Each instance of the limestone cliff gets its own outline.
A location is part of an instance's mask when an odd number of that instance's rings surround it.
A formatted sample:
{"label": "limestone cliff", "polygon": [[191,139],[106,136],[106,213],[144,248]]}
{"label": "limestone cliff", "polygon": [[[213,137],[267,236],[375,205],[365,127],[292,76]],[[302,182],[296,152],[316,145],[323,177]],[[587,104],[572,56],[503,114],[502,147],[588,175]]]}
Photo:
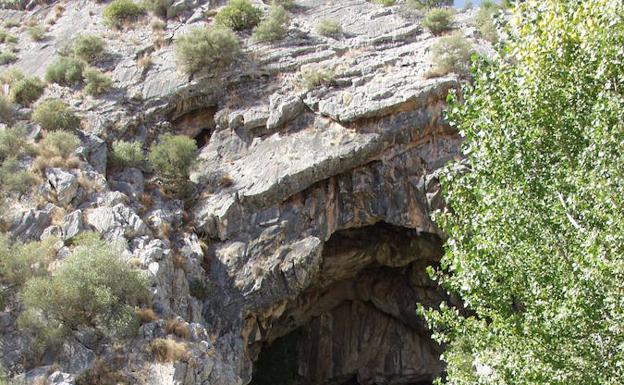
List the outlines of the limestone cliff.
{"label": "limestone cliff", "polygon": [[[151,279],[152,306],[160,319],[142,325],[137,337],[121,345],[92,345],[87,333],[80,333],[37,363],[28,359],[29,342],[16,327],[16,310],[8,307],[0,314],[2,344],[0,360],[6,368],[30,382],[42,377],[54,384],[74,383],[76,375],[92,367],[99,356],[128,375],[130,383],[210,385],[263,384],[273,379],[276,384],[428,384],[443,371],[439,352],[415,311],[417,302],[433,305],[446,298],[424,272],[441,257],[443,237],[429,215],[442,206],[437,175],[444,164],[458,157],[460,137],[441,118],[447,93],[460,83],[455,74],[434,78],[426,76],[432,65],[430,47],[438,40],[420,26],[420,18],[406,12],[402,3],[387,7],[363,0],[297,0],[287,38],[275,45],[253,44],[246,33],[241,33],[245,55],[216,76],[186,76],[177,70],[173,42],[192,26],[209,23],[222,2],[195,0],[173,1],[166,27],[157,44],[147,18],[130,28],[115,32],[101,23],[103,4],[84,0],[67,1],[42,41],[19,38],[17,66],[32,74],[42,76],[64,42],[83,30],[104,37],[111,57],[101,66],[112,75],[114,89],[104,97],[86,97],[75,87],[48,85],[44,95],[63,97],[82,116],[80,167],[64,170],[50,169],[45,186],[59,200],[42,204],[26,198],[14,200],[10,232],[23,241],[54,235],[66,240],[85,230],[95,230],[109,240],[124,239],[128,245],[123,257],[143,270]],[[113,170],[107,167],[108,148],[115,139],[139,140],[145,149],[164,131],[196,137],[200,157],[191,177],[195,189],[185,202],[163,193],[148,170],[129,168]],[[190,332],[184,339],[190,354],[186,361],[157,363],[145,348],[153,338],[171,336],[164,320],[177,319],[188,324]],[[2,20],[48,20],[56,12],[53,4],[31,5],[24,11],[0,10]],[[309,90],[301,85],[301,72],[312,69],[331,70],[333,82]],[[330,17],[339,21],[345,32],[340,38],[324,37],[314,31],[319,20]],[[486,50],[471,24],[472,12],[456,16],[456,27],[481,50]],[[36,140],[41,129],[27,122],[30,137]],[[139,61],[149,55],[152,67],[141,67]],[[60,258],[68,246],[59,245]]]}

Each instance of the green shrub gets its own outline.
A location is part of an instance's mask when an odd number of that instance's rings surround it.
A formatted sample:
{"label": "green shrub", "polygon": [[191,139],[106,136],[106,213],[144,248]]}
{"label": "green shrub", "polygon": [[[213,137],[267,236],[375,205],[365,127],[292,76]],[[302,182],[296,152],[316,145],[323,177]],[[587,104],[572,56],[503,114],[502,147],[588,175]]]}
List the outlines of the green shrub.
{"label": "green shrub", "polygon": [[294,0],[272,0],[271,3],[271,5],[280,6],[288,10],[294,9],[296,6]]}
{"label": "green shrub", "polygon": [[34,25],[27,28],[27,33],[32,40],[35,41],[40,41],[44,39],[45,37],[46,30],[42,27],[38,25]]}
{"label": "green shrub", "polygon": [[306,89],[310,90],[319,86],[324,85],[329,85],[333,83],[334,77],[334,72],[326,69],[315,69],[313,70],[307,70],[302,73],[302,84]]}
{"label": "green shrub", "polygon": [[432,47],[432,51],[434,66],[432,71],[427,75],[430,77],[442,76],[451,72],[464,76],[468,74],[470,69],[470,63],[471,57],[474,51],[471,43],[459,33],[440,38]]}
{"label": "green shrub", "polygon": [[123,26],[126,23],[134,21],[145,12],[144,8],[131,0],[114,0],[106,6],[103,12],[104,21],[107,25],[118,28]]}
{"label": "green shrub", "polygon": [[84,76],[85,86],[84,90],[87,94],[92,95],[99,95],[110,90],[112,85],[112,81],[109,76],[105,75],[100,71],[94,68],[90,68],[85,71]]}
{"label": "green shrub", "polygon": [[495,23],[494,18],[495,14],[498,12],[499,8],[495,3],[490,4],[488,3],[482,3],[476,16],[475,21],[476,24],[481,36],[485,39],[495,44],[498,40],[498,34]]}
{"label": "green shrub", "polygon": [[79,128],[80,120],[70,109],[66,103],[59,99],[55,98],[49,98],[39,103],[34,110],[32,116],[32,120],[40,125],[43,129],[48,131],[63,130],[71,130]]}
{"label": "green shrub", "polygon": [[172,0],[144,0],[143,3],[144,8],[158,16],[165,18],[167,17],[169,8],[170,8],[174,1]]}
{"label": "green shrub", "polygon": [[[10,95],[11,100],[24,106],[28,106],[38,99],[44,93],[45,85],[37,77],[25,77],[18,80],[11,86]],[[14,72],[13,75],[17,76],[18,72]]]}
{"label": "green shrub", "polygon": [[240,46],[237,38],[232,31],[222,27],[198,27],[194,28],[188,33],[180,37],[176,42],[176,51],[178,63],[186,73],[191,74],[200,71],[205,70],[209,71],[227,66],[240,54]]}
{"label": "green shrub", "polygon": [[9,33],[4,30],[0,29],[0,42],[5,43],[17,43],[18,39],[13,35]]}
{"label": "green shrub", "polygon": [[56,250],[54,246],[58,239],[50,237],[40,242],[23,243],[11,241],[8,235],[4,233],[0,233],[0,281],[3,285],[16,286],[20,286],[26,282],[30,277],[45,275],[47,271],[47,264],[56,256]]}
{"label": "green shrub", "polygon": [[344,33],[342,27],[338,21],[331,19],[322,19],[316,27],[316,32],[323,36],[334,37],[338,37]]}
{"label": "green shrub", "polygon": [[141,143],[137,142],[115,141],[112,145],[112,150],[110,154],[110,161],[113,166],[122,167],[136,167],[142,165],[146,159],[141,146]]}
{"label": "green shrub", "polygon": [[430,9],[440,7],[453,5],[453,0],[408,0],[404,3],[408,8],[415,9]]}
{"label": "green shrub", "polygon": [[48,132],[42,140],[38,144],[37,151],[41,157],[48,158],[52,158],[56,157],[66,159],[70,158],[73,155],[80,144],[79,138],[75,135],[69,132],[61,131],[54,131],[52,132]]}
{"label": "green shrub", "polygon": [[18,126],[4,129],[0,133],[0,161],[3,161],[8,158],[16,158],[25,153],[31,150],[27,140],[25,128]]}
{"label": "green shrub", "polygon": [[85,62],[79,59],[71,57],[60,57],[46,69],[45,80],[51,83],[54,82],[63,85],[70,85],[82,81],[83,76],[83,72],[85,68]]}
{"label": "green shrub", "polygon": [[0,83],[5,84],[10,86],[14,84],[18,81],[23,79],[25,76],[21,70],[17,67],[12,67],[6,70],[5,70],[0,73]]}
{"label": "green shrub", "polygon": [[151,146],[148,156],[148,160],[150,165],[157,177],[165,183],[165,187],[172,188],[170,190],[179,191],[186,186],[189,176],[191,167],[196,157],[197,146],[194,140],[186,136],[180,135],[175,135],[165,134],[160,136],[158,143]]}
{"label": "green shrub", "polygon": [[396,1],[397,0],[374,0],[375,3],[385,6],[390,6],[395,5]]}
{"label": "green shrub", "polygon": [[17,27],[20,25],[20,21],[17,19],[9,19],[4,22],[4,27],[6,28],[10,28]]}
{"label": "green shrub", "polygon": [[261,21],[262,12],[258,7],[253,6],[249,0],[230,0],[227,6],[223,7],[217,14],[215,19],[217,24],[236,30],[241,30],[250,29],[256,26]]}
{"label": "green shrub", "polygon": [[7,123],[11,122],[13,118],[13,104],[7,97],[2,94],[0,94],[0,121]]}
{"label": "green shrub", "polygon": [[4,65],[12,63],[16,61],[17,61],[17,56],[12,52],[7,51],[4,51],[0,52],[0,65]]}
{"label": "green shrub", "polygon": [[430,10],[426,15],[422,23],[423,27],[429,29],[431,33],[435,35],[439,35],[444,32],[452,29],[452,25],[453,21],[454,11],[450,9],[440,8],[436,8]]}
{"label": "green shrub", "polygon": [[11,193],[26,194],[36,182],[36,178],[28,171],[23,169],[18,160],[14,158],[8,158],[0,166],[0,192],[2,196]]}
{"label": "green shrub", "polygon": [[283,39],[287,33],[290,19],[284,7],[279,5],[273,5],[267,18],[260,23],[254,30],[252,37],[253,41],[258,42],[274,42]]}
{"label": "green shrub", "polygon": [[84,326],[94,328],[99,334],[113,338],[132,336],[138,326],[133,307],[146,299],[147,293],[147,281],[136,271],[131,269],[129,265],[119,258],[123,249],[122,245],[101,241],[93,234],[82,234],[75,239],[76,247],[50,277],[33,277],[25,283],[22,295],[25,310],[21,319],[20,326],[34,328],[35,334],[39,337],[48,333],[57,334],[59,330],[70,331]]}
{"label": "green shrub", "polygon": [[92,63],[96,61],[102,57],[105,50],[105,44],[103,40],[98,36],[94,35],[80,35],[74,39],[73,44],[73,54],[77,57],[90,63]]}

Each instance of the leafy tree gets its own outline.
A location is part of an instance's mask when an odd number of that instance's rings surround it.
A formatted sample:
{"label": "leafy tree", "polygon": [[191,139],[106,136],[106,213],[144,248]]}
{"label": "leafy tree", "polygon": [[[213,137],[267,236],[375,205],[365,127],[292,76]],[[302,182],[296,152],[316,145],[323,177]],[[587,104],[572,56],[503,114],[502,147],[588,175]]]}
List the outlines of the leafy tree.
{"label": "leafy tree", "polygon": [[165,134],[159,137],[159,142],[151,146],[148,156],[148,160],[156,175],[165,183],[166,187],[179,191],[186,186],[189,176],[191,166],[195,160],[196,156],[197,145],[193,139],[183,135],[177,135]]}
{"label": "leafy tree", "polygon": [[119,257],[122,250],[121,245],[101,241],[95,233],[86,233],[76,237],[76,246],[72,253],[50,276],[36,277],[27,281],[22,294],[25,310],[20,319],[21,326],[35,333],[43,345],[50,341],[50,337],[56,337],[82,326],[92,327],[102,335],[113,337],[122,337],[131,335],[137,325],[133,306],[145,300],[147,292],[146,280]]}
{"label": "leafy tree", "polygon": [[455,385],[496,384],[607,385],[624,383],[624,153],[621,148],[624,141],[624,49],[624,4],[619,0],[530,0],[516,5],[506,46],[492,62],[479,64],[474,84],[464,89],[464,104],[451,103],[448,119],[465,139],[462,149],[467,161],[449,167],[441,179],[450,210],[440,215],[440,224],[449,236],[440,270],[431,274],[461,299],[467,311],[445,304],[438,310],[424,311],[438,339],[446,348],[443,358],[447,363],[447,383]]}

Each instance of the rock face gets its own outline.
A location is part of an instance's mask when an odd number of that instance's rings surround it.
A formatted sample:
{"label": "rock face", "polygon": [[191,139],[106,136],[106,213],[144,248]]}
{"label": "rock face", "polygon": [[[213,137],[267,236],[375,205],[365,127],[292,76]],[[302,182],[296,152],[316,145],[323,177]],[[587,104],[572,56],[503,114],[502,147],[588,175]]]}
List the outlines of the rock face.
{"label": "rock face", "polygon": [[[430,384],[443,370],[437,347],[416,311],[417,303],[434,306],[447,297],[427,277],[424,269],[440,260],[444,238],[429,215],[443,206],[437,174],[444,164],[459,157],[460,136],[443,121],[442,112],[448,92],[460,85],[456,75],[427,78],[432,65],[430,48],[436,41],[400,4],[386,8],[367,0],[297,0],[287,39],[273,45],[252,44],[247,33],[239,34],[245,50],[239,61],[215,77],[189,77],[176,71],[174,47],[167,44],[154,45],[148,22],[122,32],[112,32],[101,22],[102,4],[80,0],[67,7],[50,28],[45,43],[19,41],[20,57],[16,64],[29,73],[41,75],[54,57],[55,44],[81,29],[105,37],[112,57],[100,65],[112,75],[115,89],[104,98],[76,98],[69,87],[49,86],[44,97],[67,97],[83,119],[79,166],[71,170],[51,168],[44,174],[55,201],[42,208],[27,207],[17,212],[9,230],[23,242],[54,234],[68,242],[59,251],[59,258],[67,255],[72,238],[86,230],[96,231],[110,242],[121,240],[127,246],[122,256],[150,278],[151,305],[158,319],[143,324],[137,337],[124,346],[121,360],[108,344],[66,351],[58,372],[33,368],[28,375],[49,376],[49,383],[70,383],[97,358],[117,362],[134,383],[200,385],[265,385]],[[199,160],[192,175],[193,194],[184,202],[161,192],[148,169],[107,169],[107,145],[118,139],[141,142],[145,149],[165,131],[195,137],[199,146]],[[184,0],[167,3],[168,23],[161,37],[166,42],[174,41],[191,27],[211,22],[209,15],[224,2]],[[177,339],[185,344],[189,359],[163,363],[150,356],[149,343],[156,338]],[[315,32],[317,22],[327,17],[339,21],[345,32],[340,38],[324,37]],[[16,330],[14,314],[5,313],[7,348],[25,344]],[[302,80],[306,71],[328,71],[331,82],[308,89]],[[52,5],[35,7],[33,12],[0,11],[0,16],[23,19],[32,14],[45,18],[53,13]],[[459,14],[455,25],[482,51],[487,50],[469,28],[471,14]],[[0,361],[14,373],[24,371],[18,352],[1,351]],[[167,319],[183,320],[190,334],[182,338],[166,328]],[[139,68],[138,58],[151,55],[150,68]],[[266,10],[266,3],[254,0],[255,5]],[[54,214],[64,212],[56,225]]]}

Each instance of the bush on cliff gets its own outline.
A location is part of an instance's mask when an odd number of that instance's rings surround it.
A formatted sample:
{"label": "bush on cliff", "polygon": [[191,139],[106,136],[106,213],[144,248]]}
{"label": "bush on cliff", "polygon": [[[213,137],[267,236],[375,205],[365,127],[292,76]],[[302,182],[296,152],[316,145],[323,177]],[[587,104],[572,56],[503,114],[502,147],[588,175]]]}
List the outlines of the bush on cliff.
{"label": "bush on cliff", "polygon": [[431,274],[470,310],[460,310],[449,304],[425,313],[434,328],[434,337],[445,346],[446,382],[453,385],[624,384],[624,347],[622,292],[624,273],[624,156],[624,98],[621,91],[624,86],[624,4],[619,0],[529,0],[516,3],[516,20],[510,24],[511,33],[500,56],[479,65],[474,84],[465,86],[462,103],[451,103],[447,118],[464,138],[462,149],[466,162],[452,165],[442,175],[443,192],[450,208],[437,219],[449,237],[440,270]]}
{"label": "bush on cliff", "polygon": [[184,189],[188,181],[191,167],[195,160],[196,156],[197,146],[194,140],[184,135],[178,135],[164,134],[159,137],[159,142],[151,146],[148,158],[150,165],[159,179],[163,182],[165,188],[179,192]]}
{"label": "bush on cliff", "polygon": [[453,20],[455,12],[453,10],[446,8],[434,8],[427,12],[423,21],[422,26],[426,28],[434,35],[439,35],[443,33],[452,29]]}
{"label": "bush on cliff", "polygon": [[255,42],[274,42],[283,39],[287,33],[290,19],[284,7],[277,5],[273,5],[267,18],[260,23],[254,30],[252,38]]}
{"label": "bush on cliff", "polygon": [[105,23],[113,27],[119,28],[126,24],[128,24],[137,20],[139,16],[143,15],[145,11],[143,7],[132,0],[114,0],[104,8],[103,15]]}
{"label": "bush on cliff", "polygon": [[43,129],[48,131],[63,130],[73,130],[79,128],[80,120],[73,112],[65,102],[57,98],[50,98],[44,100],[37,105],[34,110],[32,116],[32,120],[40,125]]}
{"label": "bush on cliff", "polygon": [[227,6],[223,7],[217,14],[215,20],[217,24],[231,29],[237,31],[254,28],[260,21],[262,14],[261,10],[253,5],[249,0],[230,0]]}
{"label": "bush on cliff", "polygon": [[76,247],[72,252],[52,274],[33,278],[26,282],[22,295],[25,311],[20,317],[20,326],[34,333],[43,348],[54,339],[80,327],[90,327],[103,336],[118,338],[132,335],[138,324],[135,317],[134,306],[145,301],[147,294],[147,281],[119,257],[123,249],[121,245],[102,241],[96,234],[86,233],[77,237],[75,241]]}
{"label": "bush on cliff", "polygon": [[240,46],[237,37],[228,28],[218,27],[196,27],[186,34],[180,37],[176,42],[176,51],[178,63],[187,74],[191,74],[202,71],[209,72],[228,66],[240,54]]}

